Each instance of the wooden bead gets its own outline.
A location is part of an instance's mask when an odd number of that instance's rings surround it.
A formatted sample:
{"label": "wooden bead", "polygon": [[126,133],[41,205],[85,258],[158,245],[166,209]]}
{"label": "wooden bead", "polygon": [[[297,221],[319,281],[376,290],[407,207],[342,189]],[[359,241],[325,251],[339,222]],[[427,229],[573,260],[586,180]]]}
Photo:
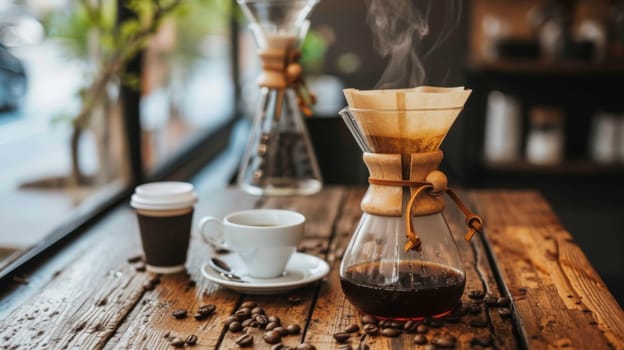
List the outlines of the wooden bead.
{"label": "wooden bead", "polygon": [[444,192],[447,188],[447,183],[448,181],[446,176],[442,171],[436,170],[428,174],[425,180],[432,184],[433,188],[432,188],[431,192],[436,194]]}

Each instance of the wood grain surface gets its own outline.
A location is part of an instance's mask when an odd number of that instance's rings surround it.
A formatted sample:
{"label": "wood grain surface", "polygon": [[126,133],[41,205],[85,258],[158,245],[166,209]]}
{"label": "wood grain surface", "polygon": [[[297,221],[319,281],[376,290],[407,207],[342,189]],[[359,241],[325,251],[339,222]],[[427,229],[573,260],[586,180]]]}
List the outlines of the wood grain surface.
{"label": "wood grain surface", "polygon": [[[269,315],[279,316],[283,325],[299,324],[302,332],[282,338],[284,344],[294,346],[304,341],[313,344],[319,349],[337,349],[339,345],[332,335],[354,323],[360,325],[360,314],[345,298],[341,290],[338,272],[341,259],[351,235],[361,216],[360,203],[364,188],[326,187],[316,195],[304,197],[258,198],[230,188],[201,194],[194,221],[206,215],[221,216],[232,211],[256,207],[293,209],[306,215],[306,234],[299,250],[324,258],[331,266],[330,274],[322,281],[282,295],[254,296],[238,294],[203,278],[200,269],[207,258],[217,253],[193,233],[187,263],[187,273],[162,276],[152,288],[148,282],[155,277],[147,272],[136,271],[137,263],[128,263],[127,258],[141,253],[136,217],[126,205],[112,213],[78,239],[27,273],[27,283],[17,284],[2,292],[0,303],[0,349],[173,349],[170,338],[197,335],[197,344],[187,349],[239,349],[234,340],[242,334],[227,332],[224,321],[246,301],[254,301]],[[460,212],[451,204],[447,203],[446,217],[463,259],[467,282],[462,302],[465,309],[474,303],[478,308],[460,318],[457,323],[443,322],[438,329],[431,327],[426,335],[428,344],[439,335],[448,334],[457,337],[457,349],[484,348],[476,345],[475,339],[491,339],[491,348],[505,349],[528,348],[624,349],[624,314],[569,233],[562,228],[549,206],[539,194],[529,191],[475,191],[464,195],[485,219],[486,231],[484,235],[476,235],[471,242],[463,242],[464,226]],[[415,334],[402,334],[398,337],[366,336],[361,330],[351,335],[349,343],[354,346],[363,342],[373,349],[425,349],[413,343]],[[487,305],[469,294],[478,292],[492,297],[511,296],[513,313],[510,318],[499,313],[500,307]],[[216,312],[205,320],[197,321],[191,316],[201,305],[216,304]],[[250,329],[256,349],[271,349],[271,345],[262,340],[264,330]],[[187,309],[190,315],[183,319],[173,318],[172,311],[176,309]],[[470,326],[476,320],[485,321],[482,327]]]}

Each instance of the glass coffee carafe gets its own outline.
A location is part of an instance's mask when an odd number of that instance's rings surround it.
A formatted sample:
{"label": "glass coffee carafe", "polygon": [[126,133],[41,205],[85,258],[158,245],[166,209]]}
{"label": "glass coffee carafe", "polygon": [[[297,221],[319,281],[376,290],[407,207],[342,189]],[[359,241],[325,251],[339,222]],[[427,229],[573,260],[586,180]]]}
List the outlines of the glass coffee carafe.
{"label": "glass coffee carafe", "polygon": [[[340,268],[340,280],[345,295],[352,304],[362,312],[381,318],[402,319],[419,319],[425,317],[438,317],[448,314],[459,301],[464,291],[466,277],[456,245],[443,213],[445,203],[441,195],[447,192],[446,177],[437,169],[443,156],[439,147],[450,127],[460,112],[469,93],[462,90],[463,98],[449,102],[441,95],[415,96],[425,100],[421,109],[393,104],[412,95],[395,97],[398,89],[386,96],[390,105],[379,104],[385,109],[369,108],[376,103],[359,102],[364,108],[358,108],[358,98],[368,99],[365,92],[355,96],[347,94],[350,106],[339,112],[364,153],[363,158],[370,174],[368,190],[361,203],[363,214],[343,257]],[[476,229],[480,229],[481,219],[460,205],[467,215],[467,223],[471,228],[470,236]],[[446,90],[434,89],[420,94],[443,94]],[[447,102],[430,103],[436,98]]]}
{"label": "glass coffee carafe", "polygon": [[262,67],[258,82],[260,89],[260,99],[247,146],[239,170],[237,185],[247,192],[256,195],[282,195],[311,194],[321,190],[322,182],[319,168],[302,114],[311,115],[310,105],[314,103],[314,97],[308,90],[304,82],[301,67],[298,62],[300,54],[299,47],[308,30],[309,24],[306,18],[318,0],[237,0],[251,24],[250,28],[258,46]]}

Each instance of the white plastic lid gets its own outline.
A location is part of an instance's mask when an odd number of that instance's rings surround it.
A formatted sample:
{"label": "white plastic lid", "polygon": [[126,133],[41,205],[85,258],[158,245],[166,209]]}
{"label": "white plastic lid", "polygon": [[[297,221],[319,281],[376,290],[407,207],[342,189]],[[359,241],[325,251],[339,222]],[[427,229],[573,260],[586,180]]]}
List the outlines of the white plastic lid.
{"label": "white plastic lid", "polygon": [[194,205],[198,201],[192,184],[184,182],[176,182],[170,181],[168,182],[158,182],[150,183],[138,186],[131,198],[130,204],[133,208],[151,210],[166,210],[186,208]]}

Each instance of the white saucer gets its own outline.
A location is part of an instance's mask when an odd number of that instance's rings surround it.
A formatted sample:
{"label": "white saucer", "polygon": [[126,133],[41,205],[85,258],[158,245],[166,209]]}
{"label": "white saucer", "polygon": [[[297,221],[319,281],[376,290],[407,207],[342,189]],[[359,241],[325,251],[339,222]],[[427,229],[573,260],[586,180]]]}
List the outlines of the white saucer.
{"label": "white saucer", "polygon": [[204,277],[222,286],[236,291],[241,293],[252,294],[277,294],[286,292],[306,285],[319,280],[326,276],[329,271],[329,265],[323,260],[311,255],[296,252],[291,257],[286,267],[286,271],[282,276],[274,278],[254,278],[247,275],[246,268],[240,258],[235,254],[231,254],[219,256],[219,258],[231,267],[233,273],[243,278],[247,283],[233,281],[225,278],[211,268],[208,263],[204,263],[200,269]]}

